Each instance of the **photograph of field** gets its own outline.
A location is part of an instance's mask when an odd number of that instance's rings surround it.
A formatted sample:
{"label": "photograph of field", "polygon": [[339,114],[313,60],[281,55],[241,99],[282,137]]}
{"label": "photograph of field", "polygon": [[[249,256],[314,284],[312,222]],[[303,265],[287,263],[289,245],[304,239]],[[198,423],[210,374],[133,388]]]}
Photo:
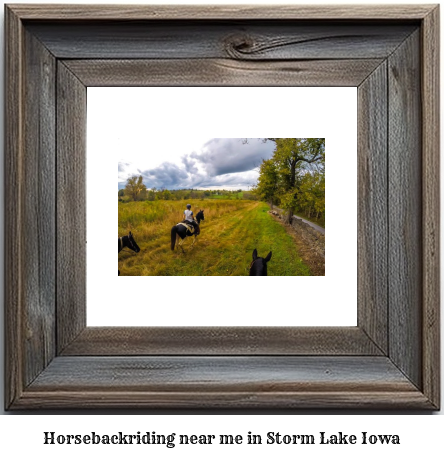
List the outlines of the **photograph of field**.
{"label": "photograph of field", "polygon": [[171,160],[158,161],[154,166],[127,160],[119,161],[118,220],[119,253],[118,262],[119,276],[246,276],[250,275],[297,276],[325,275],[325,249],[325,140],[321,138],[210,138],[200,143],[196,140],[191,151],[181,153],[175,161],[181,162],[181,166],[173,164]]}

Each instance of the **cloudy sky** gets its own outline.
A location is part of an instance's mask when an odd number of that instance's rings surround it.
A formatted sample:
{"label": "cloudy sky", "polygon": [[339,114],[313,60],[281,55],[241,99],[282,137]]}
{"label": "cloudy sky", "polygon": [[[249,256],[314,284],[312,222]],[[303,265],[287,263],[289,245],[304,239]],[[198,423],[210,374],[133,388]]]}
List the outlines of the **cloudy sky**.
{"label": "cloudy sky", "polygon": [[263,159],[271,158],[274,148],[274,143],[270,142],[265,143],[259,138],[249,138],[247,143],[241,138],[206,138],[202,137],[188,138],[181,137],[174,140],[165,141],[164,138],[152,138],[143,146],[137,151],[130,152],[119,159],[118,168],[118,176],[119,188],[123,188],[128,177],[135,175],[142,175],[145,185],[149,188],[155,188],[179,189],[184,188],[215,189],[219,188],[247,190],[256,183],[258,176],[258,167]]}

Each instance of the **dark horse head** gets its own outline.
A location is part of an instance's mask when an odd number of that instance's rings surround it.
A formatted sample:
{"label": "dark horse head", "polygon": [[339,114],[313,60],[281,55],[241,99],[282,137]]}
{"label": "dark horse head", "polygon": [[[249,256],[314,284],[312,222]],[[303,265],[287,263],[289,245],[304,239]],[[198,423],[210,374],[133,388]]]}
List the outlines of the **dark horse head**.
{"label": "dark horse head", "polygon": [[[130,231],[128,236],[119,237],[118,240],[118,253],[126,247],[135,252],[140,252],[140,249],[135,240],[131,232],[132,231]],[[120,271],[118,271],[118,275],[120,275]]]}
{"label": "dark horse head", "polygon": [[119,243],[119,252],[124,248],[126,247],[135,252],[140,252],[140,249],[135,240],[131,232],[132,231],[130,231],[128,236],[123,236],[118,239]]}
{"label": "dark horse head", "polygon": [[270,259],[271,259],[272,254],[271,250],[269,253],[265,258],[259,257],[257,255],[257,251],[258,250],[254,249],[253,254],[253,260],[251,264],[250,263],[250,268],[249,275],[252,276],[267,276],[267,264]]}
{"label": "dark horse head", "polygon": [[199,225],[200,223],[200,222],[204,220],[204,211],[203,209],[199,211],[196,216],[196,220]]}

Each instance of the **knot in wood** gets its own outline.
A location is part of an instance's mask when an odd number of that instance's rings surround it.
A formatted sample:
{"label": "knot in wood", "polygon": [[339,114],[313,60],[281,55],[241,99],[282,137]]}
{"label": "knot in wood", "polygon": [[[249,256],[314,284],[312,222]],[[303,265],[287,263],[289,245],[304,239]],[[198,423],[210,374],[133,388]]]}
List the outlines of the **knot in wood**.
{"label": "knot in wood", "polygon": [[254,53],[254,40],[251,36],[243,34],[237,34],[235,35],[231,35],[225,39],[224,47],[226,52],[231,58],[238,59],[242,59]]}

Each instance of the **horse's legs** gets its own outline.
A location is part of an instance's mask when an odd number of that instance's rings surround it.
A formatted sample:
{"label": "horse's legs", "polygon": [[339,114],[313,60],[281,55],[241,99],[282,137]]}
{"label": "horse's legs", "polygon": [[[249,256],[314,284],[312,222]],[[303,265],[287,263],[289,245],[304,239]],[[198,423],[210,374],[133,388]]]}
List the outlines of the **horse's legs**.
{"label": "horse's legs", "polygon": [[195,234],[193,241],[191,245],[191,247],[194,246],[195,243],[197,239],[197,237]]}
{"label": "horse's legs", "polygon": [[178,246],[180,246],[180,249],[181,247],[183,253],[185,253],[183,248],[183,244],[186,239],[186,236],[178,242]]}

